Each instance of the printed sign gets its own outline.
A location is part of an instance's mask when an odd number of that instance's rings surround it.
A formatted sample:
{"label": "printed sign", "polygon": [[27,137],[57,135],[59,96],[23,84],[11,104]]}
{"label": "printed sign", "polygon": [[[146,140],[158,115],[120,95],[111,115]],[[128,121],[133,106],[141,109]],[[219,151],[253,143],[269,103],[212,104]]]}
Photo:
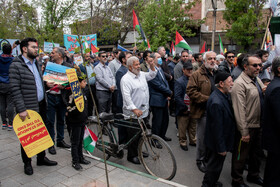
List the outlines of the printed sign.
{"label": "printed sign", "polygon": [[74,96],[75,106],[76,104],[77,109],[81,112],[83,112],[84,108],[84,102],[83,95],[81,91],[80,85],[78,81],[78,77],[77,76],[76,71],[73,67],[72,69],[67,69],[66,72],[69,82],[72,92]]}
{"label": "printed sign", "polygon": [[81,55],[79,54],[74,54],[74,63],[78,66],[83,63],[83,59]]}
{"label": "printed sign", "polygon": [[52,62],[48,62],[44,73],[43,76],[43,80],[49,82],[54,82],[56,84],[62,85],[68,83],[68,79],[66,74],[66,70],[71,68],[61,65]]}
{"label": "printed sign", "polygon": [[[44,52],[50,52],[48,53],[52,52],[53,48],[53,43],[51,42],[44,42]],[[54,43],[55,47],[59,47],[60,45],[58,43]]]}
{"label": "printed sign", "polygon": [[[3,45],[7,44],[8,42],[12,47],[13,45],[18,39],[0,39],[0,54],[2,53],[2,49]],[[20,46],[18,44],[17,47],[12,50],[12,55],[17,56],[21,54],[20,50]]]}
{"label": "printed sign", "polygon": [[45,125],[40,115],[36,112],[32,110],[27,110],[29,117],[27,117],[23,122],[21,119],[18,113],[16,116],[13,121],[13,127],[16,134],[27,156],[30,158],[54,145],[54,143],[51,138]]}
{"label": "printed sign", "polygon": [[[74,53],[75,52],[75,48],[79,47],[80,46],[78,40],[77,41],[78,36],[76,35],[70,35],[64,34],[64,45],[66,48],[70,53]],[[96,34],[93,34],[89,35],[81,35],[82,40],[83,39],[85,38],[86,42],[87,42],[87,46],[91,46],[91,44],[92,44],[97,47],[97,38]],[[85,48],[85,42],[83,42],[83,48]]]}

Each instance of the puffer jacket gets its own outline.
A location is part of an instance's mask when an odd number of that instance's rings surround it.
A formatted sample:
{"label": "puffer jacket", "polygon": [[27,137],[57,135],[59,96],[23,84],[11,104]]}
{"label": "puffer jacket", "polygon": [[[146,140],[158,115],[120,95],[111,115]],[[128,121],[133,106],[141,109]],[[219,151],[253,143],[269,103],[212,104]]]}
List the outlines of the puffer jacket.
{"label": "puffer jacket", "polygon": [[[13,98],[13,102],[16,108],[16,112],[19,113],[24,111],[28,109],[31,110],[35,110],[33,111],[39,112],[39,105],[37,97],[37,89],[35,79],[33,73],[31,72],[26,64],[23,59],[21,55],[14,59],[12,64],[10,65],[9,74],[10,85],[12,98]],[[38,70],[41,77],[42,85],[44,85],[43,82],[42,73],[37,61],[35,61]]]}
{"label": "puffer jacket", "polygon": [[[253,80],[246,74],[243,71],[241,74],[236,80],[232,89],[232,93],[231,94],[234,112],[235,117],[237,124],[238,129],[240,132],[242,136],[247,136],[249,133],[249,128],[259,128],[260,126],[261,114],[261,106],[259,92],[257,86]],[[261,88],[261,89],[265,88],[261,80],[257,77],[257,81]]]}
{"label": "puffer jacket", "polygon": [[211,82],[207,75],[207,73],[205,65],[203,64],[199,69],[192,74],[189,80],[186,91],[188,95],[190,98],[190,113],[193,118],[197,119],[201,118],[204,113],[205,113],[207,101],[211,93]]}

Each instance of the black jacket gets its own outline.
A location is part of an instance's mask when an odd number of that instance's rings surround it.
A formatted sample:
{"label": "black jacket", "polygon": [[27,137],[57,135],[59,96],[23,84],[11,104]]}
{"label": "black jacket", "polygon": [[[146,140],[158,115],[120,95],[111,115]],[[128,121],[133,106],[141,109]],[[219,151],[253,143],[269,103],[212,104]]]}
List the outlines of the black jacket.
{"label": "black jacket", "polygon": [[[23,59],[21,55],[14,59],[10,66],[9,73],[10,87],[14,105],[16,108],[16,112],[19,113],[24,111],[28,109],[31,110],[35,110],[33,111],[39,112],[39,105],[37,97],[37,89],[35,79],[33,73],[31,72],[26,64]],[[43,85],[43,81],[41,69],[39,68],[38,63],[36,60],[35,63],[41,78],[42,84]],[[43,88],[44,90],[44,85]]]}
{"label": "black jacket", "polygon": [[225,72],[231,74],[232,70],[233,72],[234,66],[235,65],[231,65],[231,71],[229,68],[228,64],[226,60],[222,61],[224,62],[221,62],[218,68],[218,72],[219,71]]}
{"label": "black jacket", "polygon": [[205,136],[205,140],[204,140],[206,145],[209,149],[218,153],[232,151],[234,142],[234,137],[236,125],[233,110],[231,105],[226,95],[216,88],[212,93],[209,98],[207,104],[207,110]]}
{"label": "black jacket", "polygon": [[265,93],[264,114],[264,122],[262,126],[263,128],[262,135],[263,147],[268,151],[280,155],[280,109],[279,111],[280,101],[279,97],[280,95],[280,77],[275,77],[268,86]]}
{"label": "black jacket", "polygon": [[184,98],[186,93],[186,89],[188,82],[188,77],[184,75],[183,76],[176,80],[175,81],[174,91],[174,95],[176,107],[176,116],[184,115],[183,114],[183,112],[188,111],[188,107],[187,106],[184,102]]}

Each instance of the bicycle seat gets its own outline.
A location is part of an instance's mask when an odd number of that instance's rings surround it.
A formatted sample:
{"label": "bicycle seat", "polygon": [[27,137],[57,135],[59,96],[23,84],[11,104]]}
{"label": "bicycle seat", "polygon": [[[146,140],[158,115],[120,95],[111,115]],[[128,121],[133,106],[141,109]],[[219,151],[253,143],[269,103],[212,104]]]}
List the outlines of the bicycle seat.
{"label": "bicycle seat", "polygon": [[106,121],[113,120],[114,118],[114,114],[112,113],[108,113],[104,112],[99,115],[99,116],[102,122],[103,120],[103,122]]}
{"label": "bicycle seat", "polygon": [[97,118],[96,116],[88,116],[88,122],[93,123],[98,123]]}

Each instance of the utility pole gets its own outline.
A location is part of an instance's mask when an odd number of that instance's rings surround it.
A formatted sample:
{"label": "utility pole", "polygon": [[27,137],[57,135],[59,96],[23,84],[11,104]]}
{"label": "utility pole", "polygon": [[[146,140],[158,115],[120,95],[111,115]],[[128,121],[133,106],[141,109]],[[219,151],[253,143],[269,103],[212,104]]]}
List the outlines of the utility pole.
{"label": "utility pole", "polygon": [[216,19],[217,5],[217,0],[211,0],[213,9],[213,26],[212,35],[211,50],[214,51],[215,36],[216,28]]}

